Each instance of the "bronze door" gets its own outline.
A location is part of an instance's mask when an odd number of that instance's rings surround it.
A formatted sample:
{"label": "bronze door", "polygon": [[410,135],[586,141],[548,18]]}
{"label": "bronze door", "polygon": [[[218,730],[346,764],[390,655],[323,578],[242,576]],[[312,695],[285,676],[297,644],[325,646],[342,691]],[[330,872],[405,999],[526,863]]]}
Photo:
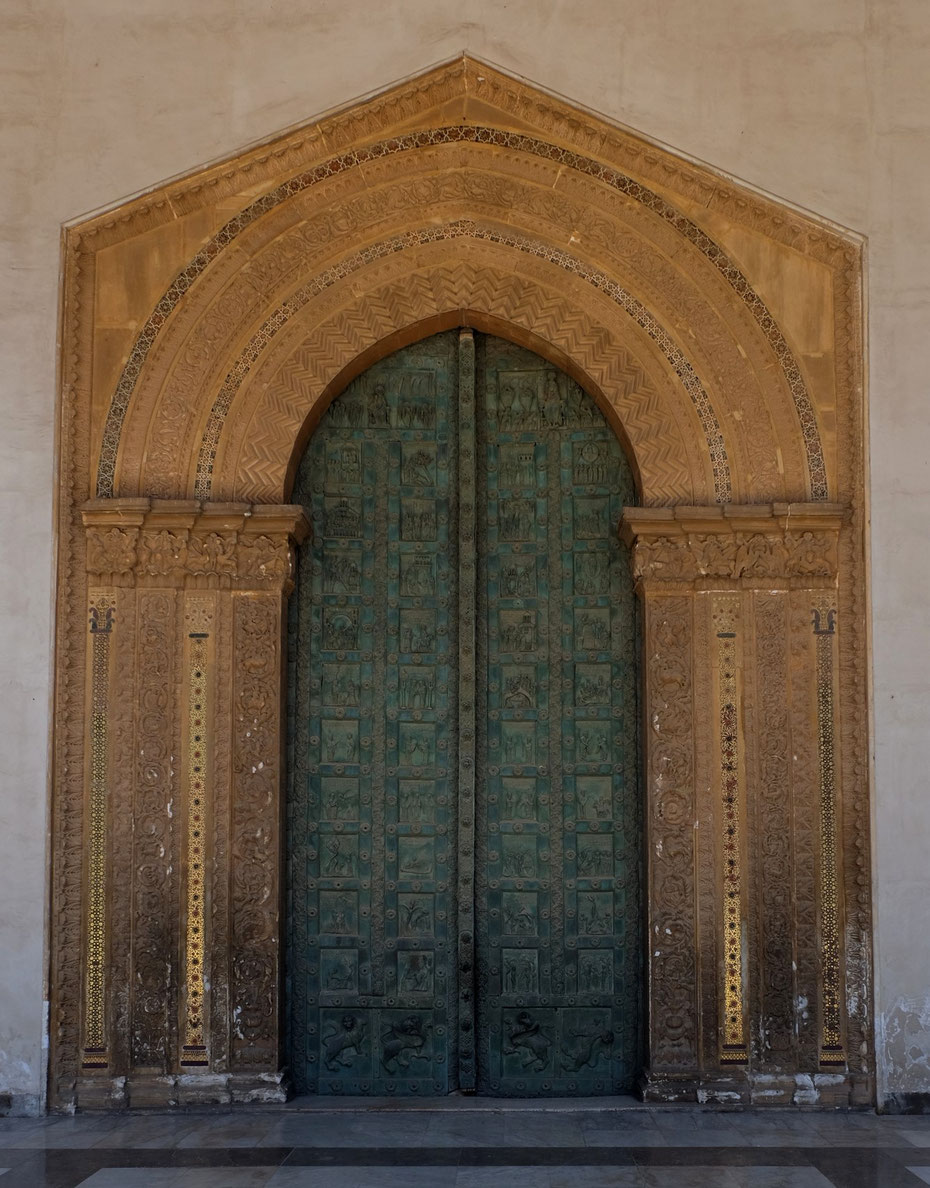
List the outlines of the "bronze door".
{"label": "bronze door", "polygon": [[641,955],[639,932],[640,832],[636,779],[635,612],[627,555],[615,536],[621,507],[634,501],[632,479],[620,446],[590,396],[540,357],[491,336],[451,331],[406,348],[369,369],[331,406],[306,451],[294,491],[313,522],[313,539],[302,551],[291,609],[288,854],[288,978],[290,1067],[300,1092],[361,1094],[601,1094],[627,1090],[637,1067]]}

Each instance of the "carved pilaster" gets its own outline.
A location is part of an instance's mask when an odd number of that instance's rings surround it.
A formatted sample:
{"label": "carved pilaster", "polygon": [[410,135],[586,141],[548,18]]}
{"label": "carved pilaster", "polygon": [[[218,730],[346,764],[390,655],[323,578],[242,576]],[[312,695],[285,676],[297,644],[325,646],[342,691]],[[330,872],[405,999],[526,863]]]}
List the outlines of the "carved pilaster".
{"label": "carved pilaster", "polygon": [[283,603],[292,586],[292,548],[309,529],[300,507],[127,499],[94,501],[83,506],[88,584],[87,738],[83,993],[80,1004],[81,1070],[76,1089],[78,1105],[146,1105],[281,1097],[278,1035],[280,815]]}
{"label": "carved pilaster", "polygon": [[[649,1049],[644,1087],[649,1098],[803,1101],[829,1084],[831,1100],[849,1100],[843,1038],[842,857],[838,850],[834,742],[834,646],[827,609],[834,605],[844,509],[834,505],[773,505],[627,509],[620,535],[632,548],[634,577],[645,608],[645,669],[648,877],[650,910]],[[701,1000],[691,1002],[684,990],[691,985]]]}

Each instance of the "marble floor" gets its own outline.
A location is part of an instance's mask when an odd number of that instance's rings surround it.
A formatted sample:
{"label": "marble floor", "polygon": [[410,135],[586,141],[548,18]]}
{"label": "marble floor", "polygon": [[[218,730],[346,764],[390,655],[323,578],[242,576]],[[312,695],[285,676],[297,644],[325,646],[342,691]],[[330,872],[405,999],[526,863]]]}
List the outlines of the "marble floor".
{"label": "marble floor", "polygon": [[650,1107],[630,1102],[478,1102],[452,1098],[434,1102],[371,1102],[361,1110],[356,1102],[327,1099],[261,1110],[162,1114],[151,1113],[0,1120],[0,1188],[314,1188],[739,1188],[915,1188],[930,1183],[930,1117],[761,1110],[708,1111],[695,1107]]}

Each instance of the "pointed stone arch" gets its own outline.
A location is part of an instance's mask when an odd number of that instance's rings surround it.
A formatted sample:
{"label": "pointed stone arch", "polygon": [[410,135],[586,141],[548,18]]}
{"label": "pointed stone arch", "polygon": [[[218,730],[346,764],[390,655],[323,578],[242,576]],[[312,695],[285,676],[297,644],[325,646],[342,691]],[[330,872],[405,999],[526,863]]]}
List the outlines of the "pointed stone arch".
{"label": "pointed stone arch", "polygon": [[[651,926],[659,937],[651,970],[648,1091],[664,1097],[736,1091],[750,1098],[763,1077],[790,1101],[801,1077],[837,1076],[844,1101],[871,1094],[863,524],[860,245],[851,238],[467,56],[67,230],[64,310],[55,809],[52,1099],[60,1103],[172,1100],[205,1069],[228,1097],[278,1093],[276,808],[280,760],[280,609],[289,587],[288,544],[307,530],[288,500],[295,459],[331,399],[365,366],[398,346],[456,324],[473,325],[525,344],[564,368],[595,397],[624,443],[638,478],[641,505],[625,518],[646,610],[647,793],[649,797]],[[752,1048],[751,1034],[763,1017],[781,1039],[767,1052]],[[741,828],[736,872],[725,859],[728,811]],[[799,996],[819,1003],[806,1023],[793,1017]],[[731,687],[719,675],[738,659],[741,673]],[[208,724],[199,740],[191,722],[200,711]],[[787,838],[787,856],[764,840]]]}

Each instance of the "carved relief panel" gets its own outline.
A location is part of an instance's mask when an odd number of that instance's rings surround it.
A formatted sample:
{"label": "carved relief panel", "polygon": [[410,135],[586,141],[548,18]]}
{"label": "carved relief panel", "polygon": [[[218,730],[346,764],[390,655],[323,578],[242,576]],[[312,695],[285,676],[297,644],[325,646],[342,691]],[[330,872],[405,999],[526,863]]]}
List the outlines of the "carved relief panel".
{"label": "carved relief panel", "polygon": [[613,529],[624,507],[634,501],[632,478],[619,444],[593,402],[577,385],[533,355],[498,339],[481,338],[478,345],[479,479],[479,624],[479,714],[486,747],[479,752],[477,873],[479,1088],[493,1094],[611,1093],[630,1085],[638,1067],[640,974],[639,921],[639,802],[636,753],[635,614],[628,558]]}
{"label": "carved relief panel", "polygon": [[487,337],[452,332],[405,349],[362,375],[332,406],[303,458],[296,493],[315,524],[313,545],[304,549],[291,617],[292,781],[290,796],[290,1048],[297,1087],[314,1092],[421,1093],[473,1087],[488,1093],[603,1093],[630,1086],[637,1065],[640,971],[633,594],[627,555],[612,529],[634,492],[620,447],[590,398],[569,379],[527,351]]}
{"label": "carved relief panel", "polygon": [[331,406],[304,457],[294,492],[314,524],[314,543],[303,550],[290,623],[292,719],[289,812],[289,1030],[292,1075],[302,1093],[447,1093],[455,1073],[456,954],[455,949],[455,712],[457,551],[456,512],[458,343],[453,333],[430,340],[376,366],[353,383]]}

